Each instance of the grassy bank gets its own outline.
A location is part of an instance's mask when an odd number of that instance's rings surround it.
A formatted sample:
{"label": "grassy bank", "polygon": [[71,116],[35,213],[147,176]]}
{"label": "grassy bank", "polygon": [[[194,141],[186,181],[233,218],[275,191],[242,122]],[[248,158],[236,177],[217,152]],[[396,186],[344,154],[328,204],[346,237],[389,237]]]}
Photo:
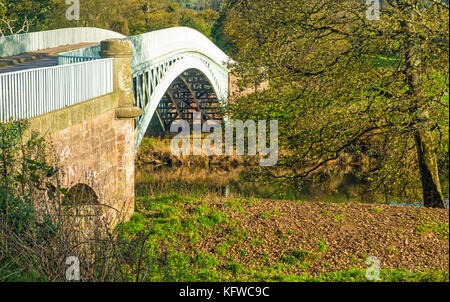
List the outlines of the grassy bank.
{"label": "grassy bank", "polygon": [[244,164],[238,160],[250,162],[248,158],[236,158],[174,157],[170,152],[167,142],[155,139],[146,139],[138,154],[136,177],[136,214],[131,221],[121,226],[120,231],[127,242],[140,242],[144,256],[138,267],[131,265],[130,271],[146,271],[140,278],[148,281],[367,281],[366,272],[369,267],[366,261],[369,256],[376,256],[380,261],[380,281],[448,281],[449,256],[448,251],[448,210],[437,210],[355,203],[360,200],[375,202],[378,196],[371,196],[364,192],[364,188],[350,177],[337,175],[326,183],[313,187],[306,187],[296,191],[246,180],[242,176]]}
{"label": "grassy bank", "polygon": [[[320,202],[313,200],[301,201],[296,195],[290,200],[281,200],[286,194],[264,197],[264,191],[248,182],[242,187],[237,169],[219,169],[211,174],[211,165],[202,174],[188,169],[167,169],[149,174],[147,164],[136,170],[136,211],[132,219],[112,230],[101,219],[95,232],[87,232],[83,227],[73,228],[91,222],[93,215],[75,216],[65,211],[49,211],[44,215],[38,214],[19,186],[9,197],[8,212],[0,210],[0,281],[66,281],[67,257],[79,257],[81,268],[81,281],[157,281],[293,281],[367,281],[366,274],[369,265],[365,262],[372,255],[380,259],[380,281],[449,281],[449,211],[444,210],[356,203],[352,202]],[[228,194],[226,189],[234,184],[236,190]],[[41,206],[57,205],[56,196],[50,194],[56,201]],[[42,164],[45,173],[53,170]],[[33,160],[30,170],[37,169]],[[314,193],[315,198],[326,199]],[[17,176],[10,180],[21,180]]]}
{"label": "grassy bank", "polygon": [[121,235],[126,242],[134,242],[141,246],[141,261],[129,265],[129,272],[141,271],[139,281],[330,281],[367,281],[365,276],[368,266],[365,262],[368,256],[378,256],[381,266],[381,281],[449,281],[448,264],[448,211],[354,204],[344,205],[317,203],[286,202],[251,199],[242,200],[218,198],[214,199],[187,198],[176,194],[156,197],[138,197],[137,210],[131,221],[118,227]]}

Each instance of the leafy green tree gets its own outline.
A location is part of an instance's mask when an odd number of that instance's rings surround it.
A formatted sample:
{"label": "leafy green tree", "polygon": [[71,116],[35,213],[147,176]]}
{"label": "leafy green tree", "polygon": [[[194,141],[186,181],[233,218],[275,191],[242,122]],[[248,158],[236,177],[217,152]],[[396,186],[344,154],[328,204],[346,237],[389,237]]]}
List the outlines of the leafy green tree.
{"label": "leafy green tree", "polygon": [[177,0],[178,3],[183,6],[189,8],[202,11],[203,10],[209,9],[214,10],[219,10],[222,2],[224,1],[220,0]]}
{"label": "leafy green tree", "polygon": [[198,11],[182,7],[175,0],[109,0],[107,6],[103,0],[81,1],[80,6],[80,20],[66,20],[66,12],[69,7],[65,0],[45,0],[41,1],[31,0],[0,0],[0,36],[25,32],[71,27],[96,27],[113,30],[128,35],[133,35],[175,26],[186,26],[194,28],[207,36],[211,35],[211,30],[219,14],[207,7],[214,6],[215,1],[204,1],[205,7]]}
{"label": "leafy green tree", "polygon": [[0,0],[0,35],[9,35],[27,32],[30,30],[45,29],[47,24],[46,14],[53,8],[53,2],[50,0],[32,1],[34,0]]}
{"label": "leafy green tree", "polygon": [[218,46],[224,51],[230,54],[234,52],[236,47],[231,40],[230,36],[230,31],[233,26],[233,16],[232,9],[236,1],[227,1],[222,4],[219,16],[216,22],[212,28],[211,34],[213,39],[217,46]]}
{"label": "leafy green tree", "polygon": [[193,28],[201,32],[209,37],[213,26],[218,17],[218,13],[209,9],[203,10],[199,12],[189,9],[181,8],[178,3],[170,1],[138,0],[138,4],[140,9],[138,20],[133,28],[137,29],[133,32],[138,33],[147,32],[160,29],[177,26],[185,26]]}
{"label": "leafy green tree", "polygon": [[[404,194],[410,187],[414,199],[415,188],[421,185],[424,205],[428,207],[445,207],[440,183],[438,160],[448,156],[448,141],[449,11],[448,3],[442,1],[384,0],[380,20],[369,20],[366,16],[367,8],[364,1],[346,0],[341,1],[327,0],[234,0],[229,3],[224,30],[227,39],[237,48],[235,69],[243,88],[269,80],[270,89],[238,99],[230,108],[236,117],[258,119],[278,119],[280,123],[280,160],[277,168],[260,171],[265,175],[284,183],[291,182],[298,184],[312,180],[322,171],[335,167],[350,153],[353,165],[365,167],[358,172],[363,181],[371,184],[371,188],[393,193]],[[449,171],[441,170],[441,176]]]}

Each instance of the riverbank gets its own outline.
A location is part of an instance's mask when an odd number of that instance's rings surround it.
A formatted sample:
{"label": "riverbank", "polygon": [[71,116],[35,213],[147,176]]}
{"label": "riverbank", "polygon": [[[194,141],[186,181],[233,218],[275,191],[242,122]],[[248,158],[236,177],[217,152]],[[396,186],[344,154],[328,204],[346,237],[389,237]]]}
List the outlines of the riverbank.
{"label": "riverbank", "polygon": [[196,198],[170,195],[157,197],[139,197],[137,201],[137,211],[132,220],[120,228],[127,240],[138,240],[146,238],[142,263],[149,281],[366,281],[365,274],[369,266],[365,261],[371,256],[378,257],[380,264],[382,281],[449,281],[449,210],[444,210],[351,203],[343,204],[252,199],[214,198]]}
{"label": "riverbank", "polygon": [[379,260],[381,281],[449,281],[449,211],[404,205],[400,206],[377,204],[380,196],[367,194],[364,187],[350,176],[338,175],[325,183],[303,187],[299,190],[251,181],[242,176],[246,165],[251,164],[251,158],[238,158],[176,157],[171,154],[166,141],[146,139],[138,154],[136,165],[136,213],[132,220],[121,227],[121,231],[130,242],[144,242],[142,268],[146,270],[147,281],[367,281],[366,272],[371,265],[366,262],[372,256]]}
{"label": "riverbank", "polygon": [[[157,195],[175,193],[190,196],[223,196],[241,198],[257,198],[283,200],[325,202],[357,202],[377,204],[401,204],[418,206],[422,204],[420,185],[413,191],[408,191],[408,195],[402,196],[390,195],[374,189],[359,178],[349,163],[340,163],[315,181],[302,184],[298,187],[294,184],[267,182],[250,177],[252,168],[258,165],[258,159],[251,156],[180,156],[173,155],[170,149],[170,139],[144,138],[137,155],[135,180],[136,186],[136,193],[140,196]],[[444,196],[448,203],[448,178],[441,177]]]}

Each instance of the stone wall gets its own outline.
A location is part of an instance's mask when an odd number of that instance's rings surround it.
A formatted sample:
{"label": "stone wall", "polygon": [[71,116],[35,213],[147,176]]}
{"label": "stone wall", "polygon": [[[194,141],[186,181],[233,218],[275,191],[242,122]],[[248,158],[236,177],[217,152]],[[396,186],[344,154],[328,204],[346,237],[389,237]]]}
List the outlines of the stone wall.
{"label": "stone wall", "polygon": [[78,184],[85,184],[92,188],[97,195],[100,204],[104,205],[106,216],[110,222],[119,219],[128,219],[132,215],[134,208],[134,119],[119,119],[115,116],[118,105],[118,94],[113,93],[37,117],[30,120],[30,126],[27,136],[33,131],[45,136],[49,154],[54,158],[55,164],[59,169],[60,186],[68,190]]}
{"label": "stone wall", "polygon": [[242,90],[239,88],[237,76],[231,73],[230,72],[229,79],[229,97],[228,102],[232,104],[233,103],[238,99],[242,97],[244,97],[253,93],[256,91],[258,92],[262,92],[269,89],[270,87],[269,82],[265,81],[261,83],[257,86],[253,85],[253,86],[250,85],[246,88]]}
{"label": "stone wall", "polygon": [[114,92],[91,100],[58,110],[30,119],[30,127],[24,137],[30,136],[33,131],[46,138],[48,151],[54,158],[54,164],[59,168],[59,186],[68,190],[75,186],[88,188],[97,195],[95,199],[100,204],[102,216],[107,218],[106,223],[114,225],[119,221],[127,221],[134,212],[134,171],[135,149],[135,118],[142,114],[141,109],[133,106],[133,94],[132,89],[131,66],[132,47],[129,41],[118,39],[110,39],[101,42],[101,50],[100,55],[105,58],[114,58],[113,73]]}

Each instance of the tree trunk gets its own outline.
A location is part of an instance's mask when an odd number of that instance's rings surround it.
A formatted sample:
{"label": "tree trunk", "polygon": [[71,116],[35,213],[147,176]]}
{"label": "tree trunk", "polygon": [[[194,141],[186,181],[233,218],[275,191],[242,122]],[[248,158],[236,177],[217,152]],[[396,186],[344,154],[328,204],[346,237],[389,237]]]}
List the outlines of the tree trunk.
{"label": "tree trunk", "polygon": [[429,131],[423,130],[419,130],[415,133],[415,137],[418,159],[420,176],[422,185],[424,205],[425,207],[438,208],[445,208],[443,197],[440,184],[436,155],[434,151],[433,141]]}
{"label": "tree trunk", "polygon": [[[445,208],[441,189],[437,162],[433,139],[430,130],[430,126],[428,123],[428,111],[419,112],[419,117],[416,121],[416,129],[414,134],[416,145],[420,175],[422,186],[424,206],[434,208]],[[416,100],[423,94],[422,87],[422,75],[420,55],[421,51],[420,46],[413,38],[408,38],[406,42],[406,52],[405,63],[408,86],[409,86],[409,94],[413,103],[411,108],[414,108],[411,113],[418,114]],[[410,13],[410,22],[413,23],[420,18],[417,13],[411,10]],[[405,21],[403,27],[410,37],[414,37],[414,30],[407,26]]]}

